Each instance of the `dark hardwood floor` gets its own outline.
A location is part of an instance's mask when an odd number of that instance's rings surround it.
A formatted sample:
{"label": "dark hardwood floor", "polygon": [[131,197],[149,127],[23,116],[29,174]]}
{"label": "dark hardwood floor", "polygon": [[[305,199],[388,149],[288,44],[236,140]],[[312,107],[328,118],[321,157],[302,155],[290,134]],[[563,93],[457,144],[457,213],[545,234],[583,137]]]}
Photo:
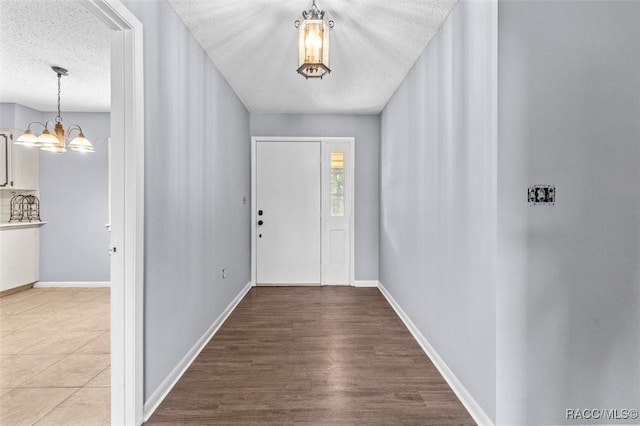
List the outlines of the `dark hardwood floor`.
{"label": "dark hardwood floor", "polygon": [[256,287],[249,292],[152,416],[147,424],[157,425],[193,424],[354,425],[475,425],[473,420],[397,316],[378,289],[345,287]]}

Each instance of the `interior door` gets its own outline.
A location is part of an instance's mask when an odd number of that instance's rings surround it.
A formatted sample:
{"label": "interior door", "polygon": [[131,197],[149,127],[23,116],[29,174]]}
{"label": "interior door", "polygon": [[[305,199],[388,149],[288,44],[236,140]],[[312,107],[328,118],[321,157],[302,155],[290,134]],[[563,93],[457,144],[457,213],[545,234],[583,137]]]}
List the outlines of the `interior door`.
{"label": "interior door", "polygon": [[282,284],[286,285],[299,284],[311,284],[320,285],[321,281],[321,142],[284,142],[271,141],[256,143],[256,181],[257,219],[256,248],[257,252],[256,269],[257,284]]}

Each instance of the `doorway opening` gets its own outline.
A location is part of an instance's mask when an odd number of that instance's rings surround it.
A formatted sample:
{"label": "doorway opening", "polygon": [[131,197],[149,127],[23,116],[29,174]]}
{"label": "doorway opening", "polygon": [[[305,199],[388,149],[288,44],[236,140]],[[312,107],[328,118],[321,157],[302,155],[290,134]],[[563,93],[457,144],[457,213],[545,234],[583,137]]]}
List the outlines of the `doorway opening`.
{"label": "doorway opening", "polygon": [[252,285],[354,285],[354,144],[355,138],[312,138],[252,137]]}
{"label": "doorway opening", "polygon": [[144,195],[144,116],[142,23],[118,0],[83,0],[83,4],[112,30],[111,51],[111,131],[110,170],[111,231],[110,240],[111,262],[111,425],[138,425],[143,423],[143,343]]}

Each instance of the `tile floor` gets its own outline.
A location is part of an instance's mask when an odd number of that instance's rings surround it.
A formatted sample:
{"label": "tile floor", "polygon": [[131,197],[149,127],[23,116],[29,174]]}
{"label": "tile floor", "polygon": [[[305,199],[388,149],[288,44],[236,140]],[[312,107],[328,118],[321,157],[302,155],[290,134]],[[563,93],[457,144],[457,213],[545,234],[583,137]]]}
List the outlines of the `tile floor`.
{"label": "tile floor", "polygon": [[108,425],[110,421],[110,295],[108,288],[76,288],[66,289],[57,288],[53,289],[32,289],[0,298],[0,425]]}

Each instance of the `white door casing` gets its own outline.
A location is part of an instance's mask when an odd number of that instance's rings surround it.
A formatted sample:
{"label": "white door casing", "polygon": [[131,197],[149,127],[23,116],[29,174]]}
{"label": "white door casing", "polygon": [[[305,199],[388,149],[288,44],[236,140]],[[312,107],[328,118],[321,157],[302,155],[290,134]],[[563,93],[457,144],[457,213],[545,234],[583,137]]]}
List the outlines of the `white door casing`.
{"label": "white door casing", "polygon": [[144,92],[142,23],[118,0],[80,0],[94,15],[112,29],[111,52],[111,131],[110,170],[111,280],[111,424],[115,426],[141,425],[143,421],[143,317],[144,223]]}
{"label": "white door casing", "polygon": [[[298,143],[319,142],[321,146],[321,158],[320,162],[321,174],[320,184],[318,188],[321,200],[321,221],[320,244],[321,272],[320,281],[321,285],[354,285],[355,281],[354,247],[355,213],[354,207],[355,197],[355,139],[350,137],[252,137],[251,153],[252,157],[252,219],[251,274],[253,286],[262,282],[258,278],[259,257],[258,252],[259,237],[261,230],[266,231],[268,212],[258,205],[258,145],[265,143]],[[344,166],[343,177],[345,186],[344,195],[344,214],[330,216],[331,202],[331,152],[341,152]],[[263,210],[263,216],[258,216],[258,210]],[[259,219],[263,221],[262,227],[258,225]],[[263,239],[267,234],[263,232]]]}
{"label": "white door casing", "polygon": [[257,228],[257,283],[263,285],[275,284],[298,285],[321,285],[321,253],[320,249],[321,231],[321,195],[320,191],[321,179],[321,143],[317,141],[291,141],[287,142],[258,142],[256,147],[257,161]]}

